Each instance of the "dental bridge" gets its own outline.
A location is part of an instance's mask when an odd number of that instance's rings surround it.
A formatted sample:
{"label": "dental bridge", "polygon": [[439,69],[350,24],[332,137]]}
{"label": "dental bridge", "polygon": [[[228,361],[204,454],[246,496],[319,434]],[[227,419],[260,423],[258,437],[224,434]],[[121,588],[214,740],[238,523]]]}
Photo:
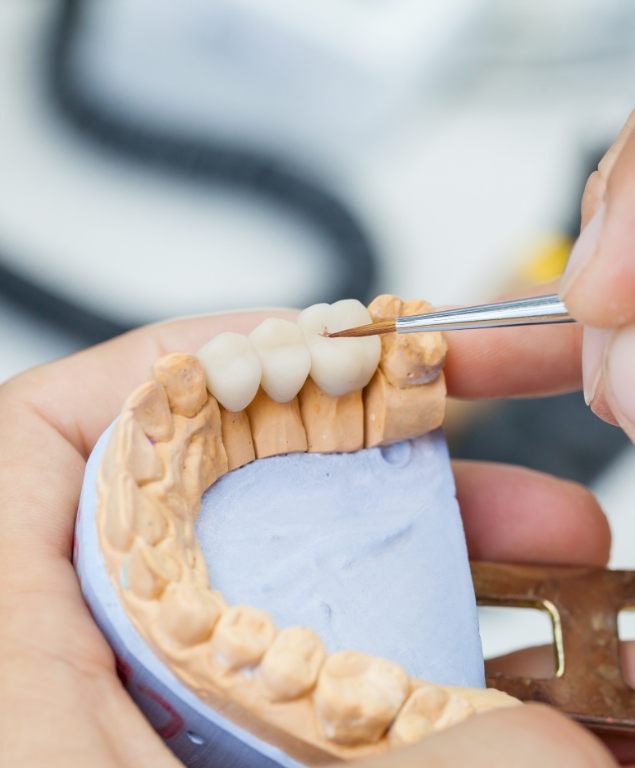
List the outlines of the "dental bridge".
{"label": "dental bridge", "polygon": [[[438,685],[409,676],[399,663],[357,650],[329,653],[318,633],[304,625],[277,629],[269,612],[246,604],[229,605],[210,585],[207,566],[194,529],[203,493],[223,475],[260,459],[294,453],[350,453],[416,438],[442,425],[445,409],[445,383],[442,370],[447,347],[441,333],[343,339],[325,338],[323,332],[429,311],[427,303],[380,295],[367,309],[354,299],[315,305],[301,312],[296,323],[269,317],[248,336],[231,333],[217,335],[195,355],[172,353],[155,361],[152,378],[127,397],[98,467],[96,521],[99,544],[110,578],[131,622],[153,651],[198,697],[229,720],[302,764],[311,765],[381,753],[415,742],[483,710],[520,704],[506,690],[522,698],[549,701],[567,709],[567,692],[576,689],[572,671],[566,681],[536,681],[489,678],[490,689]],[[559,584],[546,569],[473,563],[475,586],[483,604],[549,605],[540,578]],[[595,698],[579,718],[596,727],[604,707]],[[634,697],[615,683],[624,725]],[[571,621],[561,621],[555,608],[556,629],[571,630]],[[568,585],[572,574],[561,568],[556,576]],[[599,580],[579,568],[573,577]]]}

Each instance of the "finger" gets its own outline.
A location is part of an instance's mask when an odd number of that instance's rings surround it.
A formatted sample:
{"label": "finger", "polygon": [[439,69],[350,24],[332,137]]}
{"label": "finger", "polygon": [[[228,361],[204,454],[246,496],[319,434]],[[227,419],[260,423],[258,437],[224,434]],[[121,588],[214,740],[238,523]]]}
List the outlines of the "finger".
{"label": "finger", "polygon": [[635,323],[612,333],[608,341],[603,360],[602,390],[607,404],[618,423],[630,438],[635,443]]}
{"label": "finger", "polygon": [[[582,203],[583,230],[573,250],[562,282],[561,293],[574,316],[591,327],[585,330],[583,361],[585,398],[596,414],[613,424],[619,423],[631,439],[635,440],[635,259],[632,245],[635,233],[635,109],[616,141],[600,163],[597,172],[589,179]],[[604,328],[619,328],[610,335]]]}
{"label": "finger", "polygon": [[624,735],[615,735],[611,736],[602,736],[602,741],[618,762],[619,765],[628,768],[635,768],[635,740],[632,736]]}
{"label": "finger", "polygon": [[543,706],[527,705],[483,713],[470,718],[459,725],[429,737],[417,745],[360,763],[360,768],[421,768],[427,766],[438,768],[455,768],[462,765],[471,768],[534,768],[537,764],[544,768],[607,768],[616,764],[601,743],[588,732],[563,716]]}
{"label": "finger", "polygon": [[[554,677],[554,658],[555,650],[553,645],[542,645],[529,647],[486,660],[486,674],[501,674],[507,676],[524,676],[539,679]],[[620,642],[620,654],[621,672],[625,680],[630,686],[635,687],[635,642]]]}
{"label": "finger", "polygon": [[603,370],[608,343],[612,333],[606,329],[588,327],[583,330],[583,342],[582,361],[583,383],[585,402],[598,417],[611,424],[619,425],[608,403]]}
{"label": "finger", "polygon": [[524,677],[538,679],[548,679],[554,677],[555,669],[555,649],[553,645],[546,645],[542,646],[535,646],[512,652],[501,656],[486,660],[485,667],[487,675],[501,674],[510,677]]}
{"label": "finger", "polygon": [[[123,688],[112,671],[105,671],[93,665],[91,669],[65,647],[47,646],[34,650],[27,640],[33,636],[33,630],[22,638],[22,645],[14,652],[2,642],[1,651],[2,696],[0,702],[0,742],[2,746],[2,766],[89,766],[93,768],[123,768],[127,766],[151,766],[155,768],[183,768],[160,738]],[[86,621],[81,630],[83,634],[89,625]]]}
{"label": "finger", "polygon": [[[480,398],[534,396],[561,393],[581,388],[581,371],[580,364],[582,337],[582,327],[574,325],[537,326],[530,328],[507,328],[461,331],[447,334],[448,352],[445,369],[448,392],[451,396],[465,398]],[[557,283],[550,283],[530,291],[529,295],[549,294],[557,291]]]}
{"label": "finger", "polygon": [[230,330],[241,333],[248,333],[266,317],[295,317],[295,311],[273,309],[238,313],[229,313],[181,319],[147,326],[135,330],[51,364],[34,369],[8,382],[3,389],[6,396],[34,407],[86,458],[100,434],[116,416],[124,400],[131,391],[150,377],[152,364],[159,356],[175,351],[193,353],[218,333]]}
{"label": "finger", "polygon": [[[633,255],[633,243],[635,239],[635,115],[634,111],[613,149],[600,164],[598,172],[606,184],[602,201],[584,227],[574,247],[562,281],[561,294],[573,315],[583,323],[595,327],[619,327],[635,322],[635,259]],[[592,195],[598,197],[597,183]]]}
{"label": "finger", "polygon": [[607,181],[610,176],[611,172],[635,126],[635,110],[633,110],[611,146],[604,155],[598,165],[598,170],[592,173],[588,180],[582,197],[581,210],[581,229],[583,229],[605,199]]}
{"label": "finger", "polygon": [[604,201],[606,192],[606,178],[599,170],[595,170],[590,176],[585,186],[582,197],[581,208],[581,230],[585,228],[590,220],[591,220]]}
{"label": "finger", "polygon": [[448,392],[451,396],[463,398],[485,398],[535,396],[568,392],[581,388],[581,352],[582,330],[578,325],[554,325],[529,328],[508,328],[461,331],[448,334],[448,354],[445,369]]}
{"label": "finger", "polygon": [[633,109],[628,116],[624,125],[619,132],[615,140],[598,164],[598,171],[605,180],[609,178],[623,150],[634,131],[635,127],[635,109]]}
{"label": "finger", "polygon": [[597,565],[606,565],[610,549],[610,531],[607,520],[594,496],[583,486],[524,468],[470,461],[455,461],[453,465],[456,480],[457,496],[461,509],[470,558],[495,561]]}
{"label": "finger", "polygon": [[[537,646],[520,650],[485,661],[487,675],[499,674],[509,677],[524,677],[538,679],[546,679],[554,677],[554,666],[555,650],[552,646]],[[602,740],[616,758],[622,763],[635,761],[635,738],[631,736],[620,736],[603,736]],[[635,684],[635,642],[624,642],[620,644],[621,658],[621,667],[624,678],[632,688]],[[607,715],[609,709],[607,703]]]}

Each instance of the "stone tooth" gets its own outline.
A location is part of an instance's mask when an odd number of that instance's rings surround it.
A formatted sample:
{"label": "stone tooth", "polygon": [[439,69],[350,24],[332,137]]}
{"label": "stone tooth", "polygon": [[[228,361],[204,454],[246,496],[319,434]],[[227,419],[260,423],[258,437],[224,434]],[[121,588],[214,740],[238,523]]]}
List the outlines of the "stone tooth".
{"label": "stone tooth", "polygon": [[445,377],[441,373],[436,380],[428,384],[417,387],[398,388],[391,385],[382,370],[377,370],[370,383],[364,390],[364,432],[365,448],[388,444],[422,435],[441,426],[445,414],[446,400]]}
{"label": "stone tooth", "polygon": [[134,526],[137,533],[145,542],[151,545],[155,545],[165,538],[168,528],[167,516],[157,501],[135,485],[131,477],[129,483],[128,497],[134,511]]}
{"label": "stone tooth", "polygon": [[468,689],[463,691],[467,695],[471,704],[476,712],[486,711],[495,708],[514,706],[520,706],[522,702],[506,693],[497,689],[490,688],[484,689]]}
{"label": "stone tooth", "polygon": [[214,627],[223,612],[224,604],[221,598],[208,589],[202,589],[191,585],[177,583],[168,585],[161,598],[159,612],[159,623],[169,636],[184,645],[193,645],[206,641],[211,635]]}
{"label": "stone tooth", "polygon": [[299,395],[299,400],[302,419],[306,432],[308,449],[311,452],[319,452],[328,453],[357,451],[364,447],[364,411],[361,389],[336,398],[327,394],[309,377]]}
{"label": "stone tooth", "polygon": [[169,554],[158,549],[151,548],[138,541],[122,562],[120,580],[124,589],[129,589],[138,597],[149,600],[158,598],[168,584],[179,580],[181,573],[181,567],[177,560]]}
{"label": "stone tooth", "polygon": [[162,386],[156,381],[148,381],[136,389],[127,399],[124,406],[124,410],[130,410],[146,435],[155,442],[166,441],[170,439],[174,432],[174,424],[166,393]]}
{"label": "stone tooth", "polygon": [[260,668],[261,675],[271,692],[272,700],[291,700],[302,696],[314,687],[321,666],[325,657],[324,647],[318,635],[312,630],[305,627],[290,627],[280,631],[273,643],[263,657]]}
{"label": "stone tooth", "polygon": [[148,544],[154,545],[165,537],[168,525],[167,518],[158,501],[145,493],[143,489],[138,487],[132,475],[127,472],[121,472],[111,480],[104,522],[104,534],[109,543],[117,550],[126,551],[130,548],[135,533]]}
{"label": "stone tooth", "polygon": [[255,457],[255,450],[247,411],[231,412],[221,407],[222,441],[228,460],[228,470],[232,470],[254,461]]}
{"label": "stone tooth", "polygon": [[404,670],[396,663],[355,651],[341,651],[330,656],[321,669],[315,695],[316,710],[323,734],[329,740],[338,744],[350,746],[375,743],[382,737],[400,709],[409,692],[409,679]]}
{"label": "stone tooth", "polygon": [[[386,334],[381,337],[382,352],[380,366],[390,384],[399,388],[427,384],[437,378],[443,366],[447,351],[447,345],[442,332],[427,332],[406,334]],[[420,314],[434,310],[432,305],[420,300],[402,301],[399,297],[392,295],[381,295],[374,299],[368,308],[373,321],[381,321],[395,318],[399,316]]]}
{"label": "stone tooth", "polygon": [[156,378],[165,389],[171,410],[175,414],[187,417],[193,417],[198,413],[208,398],[205,373],[199,360],[193,355],[178,353],[172,353],[158,359],[152,368]]}
{"label": "stone tooth", "polygon": [[217,624],[212,638],[211,649],[214,661],[225,670],[232,671],[256,665],[272,642],[276,632],[271,616],[266,612],[251,606],[243,605],[236,605],[229,608],[222,616]]}
{"label": "stone tooth", "polygon": [[125,467],[139,484],[160,479],[163,475],[163,466],[154,446],[130,411],[124,411],[119,418],[108,443],[100,469],[100,477],[103,482],[108,482],[118,470]]}
{"label": "stone tooth", "polygon": [[453,692],[449,694],[448,700],[442,712],[434,724],[435,730],[441,730],[456,724],[464,720],[476,711],[465,694],[458,692]]}
{"label": "stone tooth", "polygon": [[432,732],[448,701],[448,693],[440,686],[429,684],[424,684],[412,693],[402,708],[390,729],[390,743],[397,746],[415,743]]}
{"label": "stone tooth", "polygon": [[129,503],[127,495],[128,485],[125,474],[123,472],[110,480],[110,487],[107,492],[103,514],[103,533],[106,540],[116,551],[124,552],[130,550],[134,537],[134,510]]}
{"label": "stone tooth", "polygon": [[258,459],[271,456],[296,452],[305,452],[307,448],[307,436],[300,412],[299,403],[297,398],[285,403],[280,403],[273,400],[261,389],[247,409],[256,456]]}

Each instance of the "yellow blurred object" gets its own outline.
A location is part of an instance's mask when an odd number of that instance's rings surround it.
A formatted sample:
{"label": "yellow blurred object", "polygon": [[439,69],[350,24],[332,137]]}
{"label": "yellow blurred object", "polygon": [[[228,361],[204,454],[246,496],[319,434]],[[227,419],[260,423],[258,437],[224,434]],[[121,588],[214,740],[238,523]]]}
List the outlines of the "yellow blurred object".
{"label": "yellow blurred object", "polygon": [[542,237],[531,250],[528,257],[521,266],[520,275],[523,280],[532,284],[539,284],[552,281],[560,277],[566,264],[573,242],[568,236],[559,234]]}

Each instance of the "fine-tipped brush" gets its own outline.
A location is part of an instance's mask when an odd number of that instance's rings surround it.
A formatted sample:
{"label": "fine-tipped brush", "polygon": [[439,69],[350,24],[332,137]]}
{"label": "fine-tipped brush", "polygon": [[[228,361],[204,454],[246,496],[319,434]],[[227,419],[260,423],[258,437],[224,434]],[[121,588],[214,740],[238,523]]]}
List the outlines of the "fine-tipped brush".
{"label": "fine-tipped brush", "polygon": [[360,337],[392,333],[409,333],[431,331],[452,331],[457,330],[574,322],[557,294],[544,296],[438,311],[386,320],[335,332],[326,332],[324,335],[330,338],[345,337]]}

